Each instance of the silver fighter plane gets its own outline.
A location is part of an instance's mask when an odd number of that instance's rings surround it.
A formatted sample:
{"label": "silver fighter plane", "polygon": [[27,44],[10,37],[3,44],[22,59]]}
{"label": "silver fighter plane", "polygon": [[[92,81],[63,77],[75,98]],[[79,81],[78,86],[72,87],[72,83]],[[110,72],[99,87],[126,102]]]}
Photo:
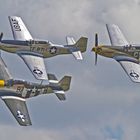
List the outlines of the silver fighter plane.
{"label": "silver fighter plane", "polygon": [[140,49],[140,45],[134,45],[129,43],[126,39],[122,33],[120,29],[117,25],[113,24],[108,24],[106,25],[109,36],[111,43],[111,45],[98,45],[98,36],[96,33],[95,38],[95,47],[91,50],[95,52],[95,64],[97,64],[97,57],[98,53],[99,55],[107,57],[112,58],[118,62],[120,63],[120,64],[123,68],[129,77],[133,82],[140,82]]}
{"label": "silver fighter plane", "polygon": [[73,54],[73,55],[76,59],[81,60],[83,59],[82,54],[82,53],[86,51],[87,45],[87,38],[85,37],[81,37],[76,43],[75,40],[74,41],[73,37],[66,37],[67,44],[65,45],[60,45],[54,44],[49,41],[45,40],[39,40],[33,39],[33,38],[27,29],[21,18],[16,16],[9,16],[9,19],[13,34],[14,40],[3,40],[3,33],[0,34],[0,49],[6,51],[6,52],[15,53],[19,55],[24,61],[36,79],[43,80],[48,79],[44,62],[43,58],[47,58],[52,57],[57,55],[68,54]]}
{"label": "silver fighter plane", "polygon": [[26,104],[26,99],[40,95],[53,93],[57,96],[59,100],[64,100],[66,99],[65,95],[65,91],[69,90],[71,81],[71,77],[69,76],[64,76],[59,82],[53,74],[48,74],[49,84],[47,85],[40,84],[36,83],[32,83],[22,80],[17,80],[13,79],[8,70],[6,65],[1,57],[0,58],[0,96],[1,98],[5,103],[13,115],[20,125],[25,126],[31,125],[32,124],[30,118]]}

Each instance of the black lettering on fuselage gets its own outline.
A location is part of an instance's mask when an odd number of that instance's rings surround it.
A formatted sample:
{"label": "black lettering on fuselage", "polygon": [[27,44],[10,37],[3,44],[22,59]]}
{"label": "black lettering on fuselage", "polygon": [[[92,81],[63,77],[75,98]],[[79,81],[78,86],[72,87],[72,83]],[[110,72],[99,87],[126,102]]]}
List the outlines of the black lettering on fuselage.
{"label": "black lettering on fuselage", "polygon": [[133,54],[134,57],[138,59],[140,58],[140,52],[139,51],[135,51]]}
{"label": "black lettering on fuselage", "polygon": [[43,53],[48,50],[44,49],[46,48],[41,47],[31,46],[30,49],[30,51],[34,52]]}
{"label": "black lettering on fuselage", "polygon": [[20,94],[23,92],[24,87],[22,86],[18,86],[16,92]]}

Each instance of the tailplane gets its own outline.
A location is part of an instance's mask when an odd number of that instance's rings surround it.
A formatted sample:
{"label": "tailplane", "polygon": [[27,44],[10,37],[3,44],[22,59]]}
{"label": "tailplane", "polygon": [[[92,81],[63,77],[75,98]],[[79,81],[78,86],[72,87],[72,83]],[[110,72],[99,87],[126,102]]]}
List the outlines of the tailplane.
{"label": "tailplane", "polygon": [[87,47],[87,38],[85,37],[81,37],[76,43],[73,37],[66,37],[66,41],[68,46],[70,46],[70,51],[77,60],[82,60],[83,59],[82,54],[82,53],[86,51]]}
{"label": "tailplane", "polygon": [[84,37],[81,37],[75,44],[74,46],[80,50],[81,52],[85,52],[87,48],[87,44],[88,38]]}
{"label": "tailplane", "polygon": [[71,77],[69,76],[65,76],[59,81],[58,85],[65,91],[68,91],[70,89]]}
{"label": "tailplane", "polygon": [[70,86],[71,78],[70,76],[64,76],[59,82],[57,79],[55,76],[56,75],[50,74],[48,74],[49,83],[51,84],[49,84],[52,90],[58,98],[60,100],[66,100],[65,91],[69,90]]}

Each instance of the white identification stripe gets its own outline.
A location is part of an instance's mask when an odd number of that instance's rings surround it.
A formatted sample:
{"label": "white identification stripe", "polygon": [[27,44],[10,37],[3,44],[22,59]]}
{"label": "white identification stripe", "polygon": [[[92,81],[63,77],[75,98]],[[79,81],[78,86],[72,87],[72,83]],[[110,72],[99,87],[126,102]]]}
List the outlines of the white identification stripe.
{"label": "white identification stripe", "polygon": [[25,101],[25,99],[19,97],[13,96],[3,96],[0,98],[5,99],[14,99],[18,100]]}
{"label": "white identification stripe", "polygon": [[54,93],[59,94],[64,94],[66,93],[62,90],[63,91],[54,91]]}
{"label": "white identification stripe", "polygon": [[49,80],[49,83],[58,83],[58,81],[56,80]]}

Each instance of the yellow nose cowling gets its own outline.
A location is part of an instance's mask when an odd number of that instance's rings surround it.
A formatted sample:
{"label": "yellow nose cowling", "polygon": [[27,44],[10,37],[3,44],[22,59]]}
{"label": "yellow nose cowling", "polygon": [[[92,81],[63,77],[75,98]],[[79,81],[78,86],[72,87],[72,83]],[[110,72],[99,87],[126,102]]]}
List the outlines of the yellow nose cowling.
{"label": "yellow nose cowling", "polygon": [[94,46],[91,51],[92,51],[96,52],[94,51],[96,50]]}
{"label": "yellow nose cowling", "polygon": [[5,81],[4,80],[0,80],[0,88],[5,86]]}
{"label": "yellow nose cowling", "polygon": [[102,46],[97,46],[99,47],[94,47],[93,46],[92,51],[96,53],[100,53],[102,50]]}

